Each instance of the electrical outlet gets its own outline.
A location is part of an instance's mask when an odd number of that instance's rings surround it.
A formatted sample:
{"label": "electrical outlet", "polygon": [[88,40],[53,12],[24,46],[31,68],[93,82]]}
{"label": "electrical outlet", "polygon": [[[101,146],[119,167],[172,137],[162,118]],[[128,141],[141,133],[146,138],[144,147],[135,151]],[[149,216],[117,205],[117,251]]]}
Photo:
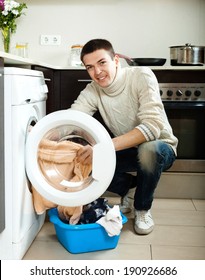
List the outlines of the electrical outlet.
{"label": "electrical outlet", "polygon": [[61,36],[59,35],[41,35],[40,39],[40,43],[41,45],[45,45],[56,46],[61,44]]}
{"label": "electrical outlet", "polygon": [[60,45],[61,43],[61,36],[59,35],[50,35],[50,41],[51,45]]}
{"label": "electrical outlet", "polygon": [[48,45],[49,39],[47,35],[41,35],[40,40],[40,44],[43,45]]}

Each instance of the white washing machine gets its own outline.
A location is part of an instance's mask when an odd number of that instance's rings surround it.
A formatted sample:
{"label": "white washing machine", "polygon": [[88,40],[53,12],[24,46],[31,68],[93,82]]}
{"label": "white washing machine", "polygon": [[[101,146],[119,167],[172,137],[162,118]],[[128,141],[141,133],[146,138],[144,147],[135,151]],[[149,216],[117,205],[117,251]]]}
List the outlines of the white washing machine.
{"label": "white washing machine", "polygon": [[[4,167],[5,205],[5,224],[0,221],[0,259],[21,259],[37,234],[44,222],[45,215],[36,215],[33,206],[32,195],[30,191],[30,185],[31,183],[42,196],[58,205],[69,206],[77,206],[84,205],[100,197],[105,191],[112,180],[115,169],[116,159],[114,145],[106,129],[94,118],[84,113],[70,109],[55,112],[45,116],[45,104],[47,88],[44,81],[42,72],[23,69],[11,68],[6,68],[4,75],[5,88],[4,101],[4,132],[3,141],[0,141],[1,149],[3,146],[5,159],[1,159],[0,166]],[[39,147],[43,140],[59,143],[69,141],[84,145],[88,144],[93,146],[93,159],[91,171],[86,178],[75,182],[66,177],[61,171],[56,164],[43,165],[39,166]]]}
{"label": "white washing machine", "polygon": [[1,139],[0,143],[3,156],[1,156],[1,166],[3,169],[3,179],[1,179],[1,188],[4,188],[4,214],[1,220],[0,243],[0,259],[21,259],[29,247],[42,226],[46,215],[37,215],[34,210],[32,200],[32,195],[30,191],[30,184],[27,178],[25,167],[25,145],[30,126],[36,123],[45,115],[47,94],[47,89],[42,72],[26,69],[7,67],[4,70],[4,95],[1,91],[1,102],[4,102],[3,115],[4,121],[1,125]]}

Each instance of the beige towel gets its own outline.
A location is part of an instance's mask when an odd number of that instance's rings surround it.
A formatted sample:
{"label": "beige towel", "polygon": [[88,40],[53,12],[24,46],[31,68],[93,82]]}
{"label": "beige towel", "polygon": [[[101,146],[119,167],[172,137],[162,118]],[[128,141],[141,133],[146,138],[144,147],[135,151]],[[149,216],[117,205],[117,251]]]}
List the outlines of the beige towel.
{"label": "beige towel", "polygon": [[58,208],[57,208],[59,216],[62,221],[69,221],[69,224],[77,224],[80,219],[81,215],[83,211],[83,206],[73,207],[58,206]]}
{"label": "beige towel", "polygon": [[[74,182],[81,181],[85,180],[89,175],[92,169],[92,165],[84,165],[76,161],[77,152],[82,146],[82,145],[69,141],[58,142],[46,139],[42,139],[39,145],[38,154],[38,162],[42,173],[48,182],[55,188],[59,190],[69,192],[82,190],[83,186],[79,186],[78,188],[67,188],[63,186],[63,181],[70,181]],[[49,201],[41,196],[35,189],[35,187],[32,187],[34,208],[37,214],[43,214],[46,210],[57,206],[55,203]],[[74,207],[58,206],[59,215],[63,219],[70,220],[75,223],[79,217],[79,213],[82,213],[82,206]],[[50,172],[52,170],[55,172]]]}

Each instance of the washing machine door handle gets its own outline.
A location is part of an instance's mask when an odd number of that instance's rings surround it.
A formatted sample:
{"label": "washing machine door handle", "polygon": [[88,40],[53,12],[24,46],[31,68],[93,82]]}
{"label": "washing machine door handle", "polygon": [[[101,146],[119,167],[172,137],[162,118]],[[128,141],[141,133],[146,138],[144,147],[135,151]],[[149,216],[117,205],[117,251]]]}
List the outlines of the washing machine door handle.
{"label": "washing machine door handle", "polygon": [[106,175],[104,172],[105,168],[104,167],[106,163],[106,169],[108,169],[112,170],[113,168],[113,162],[111,161],[109,161],[109,159],[107,155],[108,153],[106,152],[110,150],[110,145],[112,144],[105,142],[99,142],[101,143],[97,143],[93,148],[93,155],[92,172],[92,176],[94,180],[99,181],[103,180],[103,179]]}

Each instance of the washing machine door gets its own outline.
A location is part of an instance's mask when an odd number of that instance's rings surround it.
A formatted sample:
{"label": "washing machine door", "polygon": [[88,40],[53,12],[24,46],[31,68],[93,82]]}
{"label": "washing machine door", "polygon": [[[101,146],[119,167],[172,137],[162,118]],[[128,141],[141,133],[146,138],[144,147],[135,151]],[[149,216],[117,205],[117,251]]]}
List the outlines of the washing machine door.
{"label": "washing machine door", "polygon": [[[69,109],[59,111],[49,114],[41,119],[31,130],[27,138],[26,145],[26,169],[29,180],[35,189],[46,199],[56,204],[66,206],[77,206],[84,205],[93,201],[101,196],[105,191],[111,182],[115,170],[116,158],[113,143],[106,129],[94,118],[84,113]],[[76,151],[83,145],[90,144],[93,148],[93,157],[92,166],[87,165],[83,165],[75,161]]]}

